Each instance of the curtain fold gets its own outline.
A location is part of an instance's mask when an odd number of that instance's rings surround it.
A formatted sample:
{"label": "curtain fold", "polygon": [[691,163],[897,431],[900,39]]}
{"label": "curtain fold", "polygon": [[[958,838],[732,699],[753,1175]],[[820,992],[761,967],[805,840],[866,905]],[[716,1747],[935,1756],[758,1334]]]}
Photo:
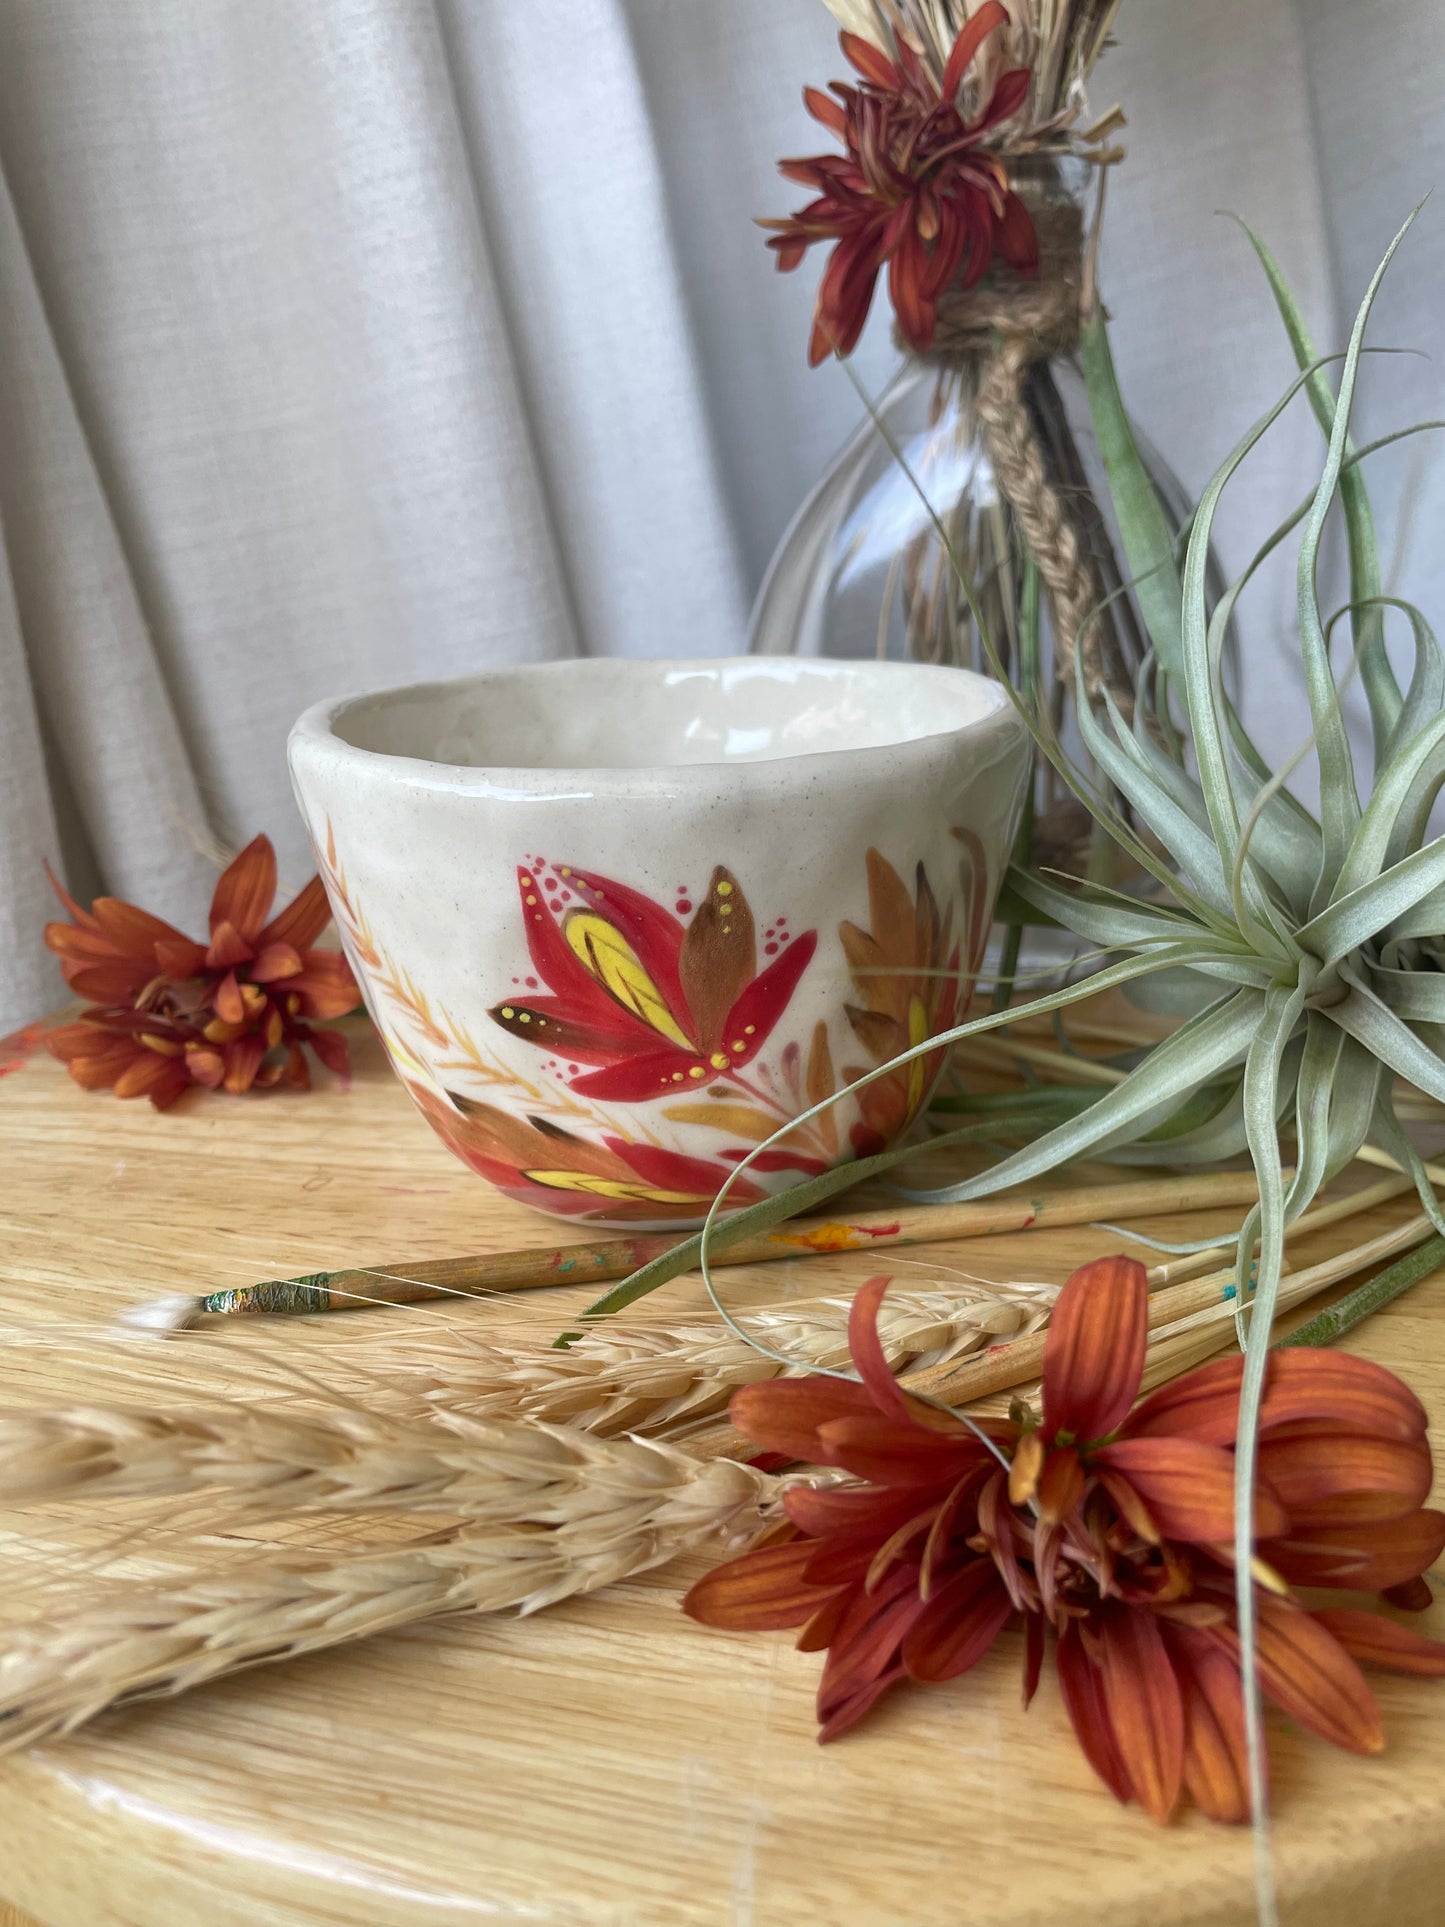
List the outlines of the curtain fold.
{"label": "curtain fold", "polygon": [[624,18],[612,0],[569,0],[564,7],[496,7],[451,0],[442,7],[479,201],[503,282],[523,393],[554,513],[581,646],[589,653],[663,656],[738,652],[744,647],[749,591],[719,473],[698,356],[684,305],[663,187],[663,171]]}
{"label": "curtain fold", "polygon": [[[749,601],[788,518],[861,414],[848,373],[803,360],[817,262],[779,278],[752,220],[798,204],[774,160],[826,144],[799,95],[840,70],[834,22],[819,0],[77,0],[0,0],[0,1033],[52,1002],[60,986],[40,945],[46,856],[66,862],[78,888],[106,887],[199,925],[213,874],[206,852],[268,830],[294,882],[309,865],[285,781],[284,736],[308,702],[351,689],[573,653],[706,654],[741,648]],[[1445,166],[1445,125],[1433,108],[1445,67],[1445,17],[1434,0],[1379,0],[1367,17],[1340,0],[1126,0],[1094,100],[1127,108],[1129,158],[1110,184],[1103,277],[1130,409],[1193,490],[1291,375],[1291,358],[1245,236],[1214,210],[1232,208],[1270,239],[1325,346],[1338,346],[1360,288],[1398,220]],[[1382,305],[1377,341],[1435,350],[1435,362],[1381,358],[1368,373],[1365,431],[1438,413],[1445,217],[1430,208]],[[1225,564],[1237,569],[1318,474],[1319,430],[1300,407],[1251,463],[1219,531]],[[1287,560],[1269,571],[1244,608],[1246,709],[1257,734],[1279,746],[1301,715],[1288,649],[1295,588]],[[1445,562],[1428,539],[1443,485],[1413,450],[1379,457],[1374,474],[1386,536],[1398,515],[1416,532],[1391,586],[1430,605],[1445,584]],[[875,395],[895,362],[881,303],[853,365]]]}
{"label": "curtain fold", "polygon": [[[4,348],[0,387],[0,519],[5,567],[0,585],[0,797],[0,875],[5,935],[0,983],[12,972],[16,986],[0,1004],[0,1029],[39,1008],[54,999],[52,973],[42,970],[41,927],[55,909],[42,864],[62,862],[53,784],[85,841],[67,868],[87,856],[108,887],[173,913],[185,909],[209,869],[189,827],[203,821],[200,799],[157,654],[57,348],[5,181],[0,176],[0,339]],[[53,749],[48,765],[42,749],[41,717]]]}

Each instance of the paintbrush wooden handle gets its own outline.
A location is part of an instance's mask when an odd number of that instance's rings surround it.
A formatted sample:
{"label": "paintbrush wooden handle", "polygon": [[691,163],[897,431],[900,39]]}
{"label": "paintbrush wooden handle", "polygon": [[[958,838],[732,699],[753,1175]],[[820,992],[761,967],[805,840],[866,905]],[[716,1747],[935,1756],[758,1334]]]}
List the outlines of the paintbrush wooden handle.
{"label": "paintbrush wooden handle", "polygon": [[[790,1223],[729,1242],[725,1224],[718,1228],[716,1260],[720,1265],[746,1265],[800,1256],[837,1254],[1146,1215],[1253,1204],[1258,1194],[1252,1170],[1167,1177],[954,1204],[913,1206]],[[587,1243],[336,1270],[213,1293],[202,1300],[202,1311],[232,1315],[291,1314],[335,1311],[573,1285],[601,1284],[625,1278],[680,1242],[673,1233],[657,1233]]]}
{"label": "paintbrush wooden handle", "polygon": [[678,1240],[669,1233],[635,1238],[549,1248],[536,1248],[437,1260],[403,1261],[362,1269],[349,1268],[257,1284],[211,1294],[202,1301],[202,1311],[230,1315],[290,1315],[351,1310],[522,1291],[561,1285],[613,1282],[671,1249]]}

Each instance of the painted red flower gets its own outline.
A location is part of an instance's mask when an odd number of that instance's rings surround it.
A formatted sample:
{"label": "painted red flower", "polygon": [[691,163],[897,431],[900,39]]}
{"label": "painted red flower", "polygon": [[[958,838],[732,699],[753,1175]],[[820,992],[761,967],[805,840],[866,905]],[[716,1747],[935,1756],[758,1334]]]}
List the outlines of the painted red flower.
{"label": "painted red flower", "polygon": [[815,191],[818,197],[790,219],[764,221],[781,270],[792,271],[816,242],[837,242],[819,287],[809,363],[851,352],[863,331],[880,271],[887,264],[891,297],[902,333],[912,347],[925,353],[935,337],[938,298],[955,278],[972,287],[988,270],[996,254],[1025,276],[1038,271],[1038,239],[1025,205],[1010,188],[1004,159],[983,145],[988,135],[1022,108],[1032,79],[1028,68],[1005,71],[975,119],[968,120],[960,103],[966,77],[979,49],[1010,17],[1000,0],[987,0],[958,34],[940,84],[914,50],[900,37],[896,62],[863,37],[845,31],[839,41],[862,84],[833,83],[831,95],[809,87],[804,98],[812,115],[843,141],[845,153],[782,162],[784,176]]}
{"label": "painted red flower", "polygon": [[754,918],[743,892],[726,868],[714,870],[706,895],[688,923],[626,884],[565,866],[546,878],[538,866],[519,870],[518,879],[529,952],[538,976],[553,995],[510,999],[490,1010],[491,1017],[508,1032],[544,1049],[565,1065],[601,1067],[567,1076],[571,1089],[600,1100],[637,1102],[700,1087],[745,1068],[757,1054],[783,1014],[816,946],[815,932],[772,942],[778,953],[759,973]]}
{"label": "painted red flower", "polygon": [[[1130,1411],[1143,1374],[1148,1294],[1142,1267],[1117,1257],[1082,1267],[1061,1292],[1046,1343],[1041,1424],[988,1424],[978,1440],[958,1420],[909,1400],[890,1375],[875,1330],[884,1279],[858,1294],[849,1336],[862,1384],[819,1377],[761,1383],[735,1395],[731,1410],[740,1430],[766,1450],[851,1472],[864,1484],[788,1492],[783,1503],[799,1537],[746,1554],[709,1574],[687,1595],[686,1610],[707,1624],[754,1629],[803,1625],[801,1648],[828,1650],[817,1706],[824,1740],[846,1730],[897,1682],[945,1680],[972,1667],[1013,1619],[1025,1627],[1024,1700],[1038,1683],[1050,1637],[1066,1707],[1084,1753],[1107,1786],[1163,1822],[1186,1792],[1214,1819],[1247,1818],[1248,1779],[1233,1572],[1233,1450],[1242,1366],[1235,1358],[1184,1376]],[[1417,1673],[1445,1674],[1445,1648],[1378,1614],[1351,1608],[1305,1609],[1290,1582],[1409,1593],[1445,1546],[1445,1515],[1424,1508],[1432,1474],[1423,1407],[1392,1373],[1343,1353],[1284,1350],[1272,1358],[1260,1425],[1258,1663],[1262,1691],[1298,1722],[1340,1746],[1367,1753],[1384,1745],[1377,1710],[1357,1660]]]}
{"label": "painted red flower", "polygon": [[218,879],[211,906],[209,942],[197,942],[162,920],[118,898],[100,897],[86,911],[50,878],[72,921],[47,924],[44,936],[73,992],[93,1003],[79,1020],[48,1033],[45,1045],[86,1089],[112,1088],[121,1098],[147,1096],[158,1110],[170,1105],[193,1084],[239,1093],[285,1080],[303,1089],[311,1084],[306,1049],[339,1075],[348,1072],[348,1045],[339,1033],[315,1025],[348,1013],[360,1002],[356,984],[342,954],[312,947],[331,917],[321,882],[315,877],[282,912],[269,916],[276,888],[276,861],[271,841],[262,834],[246,847]]}
{"label": "painted red flower", "polygon": [[[501,1109],[450,1091],[443,1097],[410,1080],[406,1088],[430,1124],[458,1157],[499,1189],[522,1202],[557,1215],[643,1221],[685,1213],[702,1216],[731,1172],[729,1166],[609,1134],[597,1145],[542,1117],[518,1118]],[[744,1177],[735,1183],[729,1202],[736,1208],[759,1201],[764,1193]]]}

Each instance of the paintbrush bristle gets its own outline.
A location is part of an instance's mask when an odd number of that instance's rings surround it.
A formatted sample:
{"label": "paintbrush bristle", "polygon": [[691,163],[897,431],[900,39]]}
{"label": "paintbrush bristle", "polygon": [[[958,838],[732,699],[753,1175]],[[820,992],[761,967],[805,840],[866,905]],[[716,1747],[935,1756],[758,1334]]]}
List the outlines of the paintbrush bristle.
{"label": "paintbrush bristle", "polygon": [[193,1326],[201,1316],[202,1300],[199,1295],[169,1294],[122,1310],[116,1317],[116,1324],[120,1329],[162,1335],[182,1332]]}

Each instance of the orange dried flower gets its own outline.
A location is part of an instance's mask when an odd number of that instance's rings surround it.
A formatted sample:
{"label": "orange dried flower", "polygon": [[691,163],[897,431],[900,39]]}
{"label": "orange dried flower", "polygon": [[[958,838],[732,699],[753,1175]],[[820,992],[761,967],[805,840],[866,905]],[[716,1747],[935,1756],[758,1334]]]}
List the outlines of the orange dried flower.
{"label": "orange dried flower", "polygon": [[845,31],[839,43],[862,84],[833,83],[832,96],[810,87],[804,95],[810,113],[841,140],[846,152],[780,162],[785,177],[814,190],[818,197],[790,219],[764,221],[781,271],[796,269],[811,245],[836,242],[819,288],[809,359],[814,366],[831,354],[848,355],[863,332],[879,272],[887,265],[892,302],[904,337],[920,353],[933,345],[938,297],[957,276],[970,287],[985,274],[998,253],[1021,275],[1038,271],[1038,237],[1023,201],[1011,190],[1004,159],[983,145],[992,130],[1018,112],[1027,98],[1031,77],[1027,67],[1004,72],[974,121],[966,120],[959,97],[979,47],[1010,18],[1000,0],[986,0],[956,37],[941,83],[901,37],[896,62],[863,37]]}
{"label": "orange dried flower", "polygon": [[339,1032],[314,1026],[356,1009],[360,992],[342,954],[311,947],[331,917],[320,878],[313,878],[284,910],[270,918],[277,879],[275,853],[267,836],[256,837],[221,874],[211,903],[208,943],[197,942],[165,922],[118,898],[98,897],[87,912],[50,878],[72,921],[48,923],[44,936],[73,992],[93,1003],[78,1020],[48,1033],[46,1045],[85,1089],[111,1088],[121,1098],[147,1096],[158,1110],[166,1108],[194,1084],[241,1093],[285,1080],[303,1090],[311,1084],[306,1048],[339,1076],[349,1072],[348,1046]]}
{"label": "orange dried flower", "polygon": [[[1033,1696],[1051,1638],[1065,1705],[1086,1758],[1114,1793],[1164,1822],[1186,1792],[1213,1819],[1248,1818],[1248,1774],[1232,1563],[1234,1451],[1242,1360],[1219,1361],[1163,1387],[1135,1409],[1147,1344],[1147,1285],[1142,1266],[1119,1257],[1083,1266],[1062,1289],[1045,1346],[1042,1424],[986,1423],[979,1438],[958,1419],[909,1399],[890,1374],[875,1328],[886,1279],[871,1280],[854,1303],[849,1342],[862,1384],[825,1377],[774,1380],[739,1391],[730,1408],[737,1427],[765,1450],[851,1472],[862,1484],[787,1493],[784,1504],[798,1537],[745,1554],[703,1577],[683,1602],[693,1618],[734,1630],[803,1626],[800,1648],[828,1651],[817,1703],[823,1740],[847,1730],[895,1683],[944,1681],[972,1667],[1010,1622],[1025,1628],[1024,1701]],[[1378,1712],[1357,1660],[1421,1674],[1445,1674],[1445,1648],[1380,1615],[1352,1608],[1306,1609],[1291,1584],[1388,1591],[1396,1603],[1423,1604],[1421,1575],[1445,1548],[1445,1515],[1424,1508],[1433,1475],[1423,1406],[1383,1367],[1342,1353],[1299,1349],[1273,1355],[1260,1418],[1258,1664],[1262,1691],[1299,1723],[1338,1745],[1367,1754],[1384,1746]]]}

